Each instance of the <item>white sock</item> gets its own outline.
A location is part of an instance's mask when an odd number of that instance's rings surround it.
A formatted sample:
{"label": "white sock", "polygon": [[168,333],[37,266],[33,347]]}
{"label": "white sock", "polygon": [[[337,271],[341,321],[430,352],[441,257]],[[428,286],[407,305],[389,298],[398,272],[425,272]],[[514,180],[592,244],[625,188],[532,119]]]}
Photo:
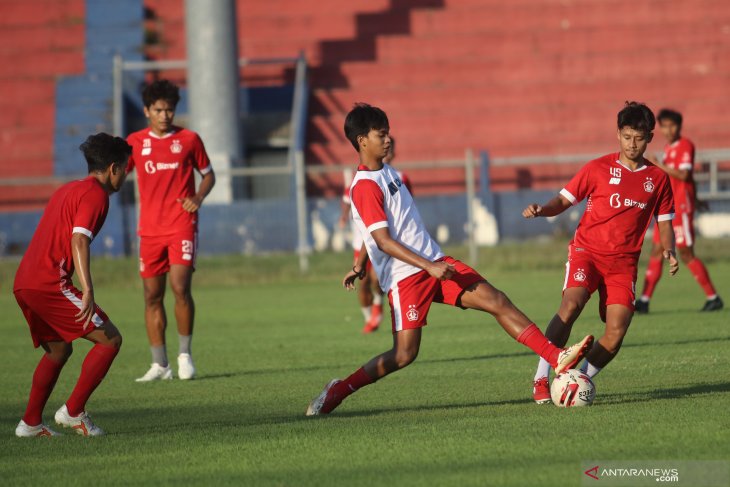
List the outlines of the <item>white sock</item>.
{"label": "white sock", "polygon": [[373,305],[382,305],[383,297],[384,296],[378,293],[374,293],[373,298]]}
{"label": "white sock", "polygon": [[648,303],[650,300],[650,299],[647,295],[643,295],[640,297],[640,301]]}
{"label": "white sock", "polygon": [[708,300],[713,300],[717,298],[719,296],[716,294],[714,294],[710,296],[707,296],[707,300],[710,301]]}
{"label": "white sock", "polygon": [[551,366],[544,358],[541,358],[538,365],[536,373],[534,379],[536,381],[543,377],[547,377],[549,381],[549,378]]}
{"label": "white sock", "polygon": [[365,320],[365,321],[369,321],[371,317],[371,307],[369,306],[365,306],[367,307],[361,307],[362,313]]}
{"label": "white sock", "polygon": [[591,364],[586,360],[582,365],[580,370],[591,378],[595,377],[602,369],[594,366]]}

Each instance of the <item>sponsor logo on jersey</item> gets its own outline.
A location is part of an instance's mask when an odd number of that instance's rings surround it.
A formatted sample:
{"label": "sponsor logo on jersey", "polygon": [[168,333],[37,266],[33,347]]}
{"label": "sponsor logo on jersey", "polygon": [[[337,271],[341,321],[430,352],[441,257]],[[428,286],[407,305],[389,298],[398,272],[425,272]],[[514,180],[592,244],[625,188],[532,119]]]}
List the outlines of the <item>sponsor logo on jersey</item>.
{"label": "sponsor logo on jersey", "polygon": [[580,282],[584,282],[586,279],[586,275],[583,268],[579,268],[574,274],[573,277],[575,281]]}
{"label": "sponsor logo on jersey", "polygon": [[412,322],[418,320],[419,316],[419,313],[415,305],[409,305],[409,309],[406,313],[406,316],[408,320]]}
{"label": "sponsor logo on jersey", "polygon": [[619,193],[615,193],[610,196],[609,203],[612,208],[620,208],[621,206],[620,195]]}
{"label": "sponsor logo on jersey", "polygon": [[176,170],[179,166],[179,162],[168,163],[160,162],[155,163],[149,159],[145,164],[145,171],[149,174],[153,174],[158,171],[169,170]]}
{"label": "sponsor logo on jersey", "polygon": [[647,179],[644,183],[644,188],[645,192],[649,193],[653,192],[655,187],[652,178],[647,178]]}
{"label": "sponsor logo on jersey", "polygon": [[397,192],[398,192],[402,184],[401,180],[397,177],[396,179],[388,184],[388,188],[391,195],[393,195]]}
{"label": "sponsor logo on jersey", "polygon": [[621,180],[620,178],[612,178],[609,180],[609,184],[612,185],[616,185],[620,184]]}
{"label": "sponsor logo on jersey", "polygon": [[178,154],[182,152],[183,147],[179,140],[178,141],[177,139],[172,141],[172,143],[170,147],[170,151],[175,154]]}

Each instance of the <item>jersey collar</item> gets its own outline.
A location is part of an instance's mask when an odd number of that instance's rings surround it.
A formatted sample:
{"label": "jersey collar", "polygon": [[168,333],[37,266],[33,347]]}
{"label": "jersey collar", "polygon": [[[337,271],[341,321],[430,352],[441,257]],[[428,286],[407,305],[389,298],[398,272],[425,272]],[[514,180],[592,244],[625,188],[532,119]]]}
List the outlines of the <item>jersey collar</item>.
{"label": "jersey collar", "polygon": [[[375,172],[379,170],[373,170],[369,168],[365,165],[364,164],[360,164],[357,168],[358,171],[364,171]],[[383,167],[385,167],[385,164],[383,164]]]}
{"label": "jersey collar", "polygon": [[620,165],[624,168],[633,173],[641,171],[647,168],[648,167],[645,161],[642,165],[635,170],[633,170],[629,167],[622,163],[618,157],[617,157],[615,161],[616,163]]}
{"label": "jersey collar", "polygon": [[179,131],[179,128],[173,126],[172,130],[162,136],[159,136],[156,134],[151,130],[148,131],[148,135],[151,137],[158,139],[164,139],[171,136],[175,134]]}

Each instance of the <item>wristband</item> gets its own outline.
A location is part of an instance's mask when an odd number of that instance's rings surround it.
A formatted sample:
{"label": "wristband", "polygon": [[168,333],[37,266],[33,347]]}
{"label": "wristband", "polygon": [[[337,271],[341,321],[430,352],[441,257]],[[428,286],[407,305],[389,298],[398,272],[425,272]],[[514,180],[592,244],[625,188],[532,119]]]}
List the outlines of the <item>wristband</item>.
{"label": "wristband", "polygon": [[357,266],[353,266],[352,269],[352,270],[356,275],[359,279],[363,279],[365,276],[365,267],[362,268],[360,272],[356,271],[355,268]]}

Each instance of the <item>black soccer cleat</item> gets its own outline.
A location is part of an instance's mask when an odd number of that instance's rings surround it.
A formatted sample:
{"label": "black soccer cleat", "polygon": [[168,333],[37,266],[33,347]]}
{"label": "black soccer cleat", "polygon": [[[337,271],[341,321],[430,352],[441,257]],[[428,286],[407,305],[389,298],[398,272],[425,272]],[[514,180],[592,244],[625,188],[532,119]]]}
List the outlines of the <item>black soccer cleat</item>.
{"label": "black soccer cleat", "polygon": [[720,297],[716,295],[716,297],[712,299],[708,299],[705,304],[701,311],[706,312],[712,311],[716,311],[720,310],[724,308],[724,303]]}
{"label": "black soccer cleat", "polygon": [[639,314],[648,314],[649,312],[649,301],[637,300],[635,303],[635,312]]}

